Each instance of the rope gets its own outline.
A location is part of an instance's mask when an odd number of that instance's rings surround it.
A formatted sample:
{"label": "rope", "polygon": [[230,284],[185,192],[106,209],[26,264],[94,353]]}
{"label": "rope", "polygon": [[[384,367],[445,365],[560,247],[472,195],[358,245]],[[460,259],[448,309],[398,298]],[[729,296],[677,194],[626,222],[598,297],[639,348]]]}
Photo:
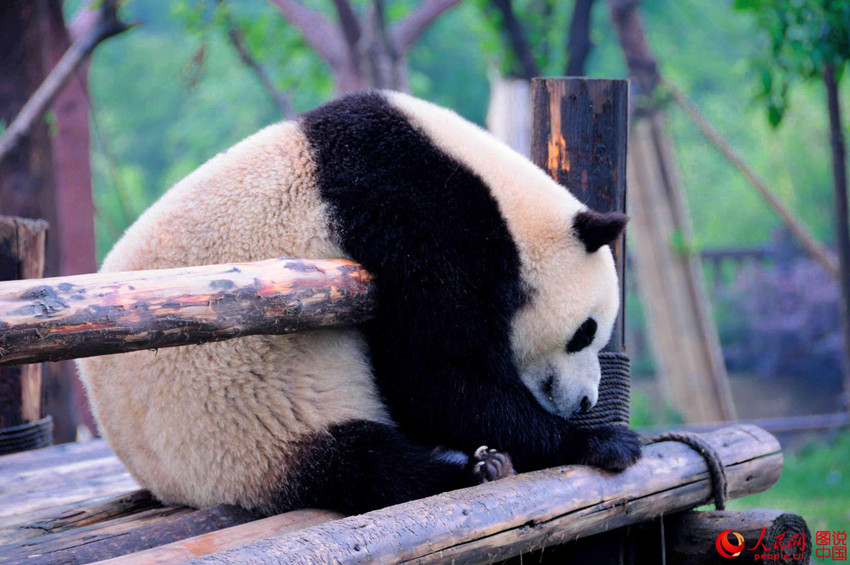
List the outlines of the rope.
{"label": "rope", "polygon": [[572,416],[570,420],[577,428],[592,428],[609,425],[628,427],[629,423],[630,385],[630,361],[628,356],[622,353],[606,352],[600,352],[599,359],[602,374],[599,389],[597,404],[588,412]]}
{"label": "rope", "polygon": [[[592,428],[610,425],[629,427],[630,383],[630,361],[627,355],[611,352],[603,352],[598,355],[602,374],[599,389],[598,401],[595,407],[586,413],[575,415],[570,419],[571,423],[580,428]],[[698,434],[677,431],[660,434],[646,440],[645,446],[666,441],[674,441],[686,444],[697,452],[705,459],[711,480],[715,506],[719,510],[724,510],[728,494],[728,484],[724,466],[716,450]]]}
{"label": "rope", "polygon": [[667,441],[673,441],[683,443],[695,450],[703,457],[707,464],[712,485],[716,510],[724,510],[728,496],[728,484],[724,466],[716,450],[698,434],[689,432],[675,431],[660,434],[647,439],[644,445],[649,445]]}
{"label": "rope", "polygon": [[2,455],[50,446],[52,442],[53,421],[51,415],[40,420],[16,426],[0,429],[0,455]]}

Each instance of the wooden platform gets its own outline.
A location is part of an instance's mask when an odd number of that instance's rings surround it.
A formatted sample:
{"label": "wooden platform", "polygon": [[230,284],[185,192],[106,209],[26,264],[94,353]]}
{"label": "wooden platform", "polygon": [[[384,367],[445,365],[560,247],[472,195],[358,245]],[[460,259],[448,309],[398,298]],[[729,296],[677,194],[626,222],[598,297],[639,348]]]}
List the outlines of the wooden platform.
{"label": "wooden platform", "polygon": [[[346,563],[415,561],[419,563],[456,562],[490,562],[698,506],[711,499],[712,489],[705,462],[697,452],[678,442],[647,446],[643,460],[623,473],[611,474],[580,466],[555,468],[522,475],[494,483],[455,491],[346,519],[329,511],[305,509],[264,519],[240,508],[221,506],[201,510],[163,506],[138,486],[102,439],[0,457],[0,563],[88,563],[114,558],[121,563],[181,563],[198,558],[206,563],[253,562],[309,563],[329,560]],[[741,425],[704,435],[719,453],[728,474],[730,497],[741,496],[769,488],[780,476],[782,455],[773,436],[754,426]]]}
{"label": "wooden platform", "polygon": [[[88,563],[123,555],[121,563],[176,563],[318,524],[339,517],[330,511],[304,510],[258,520],[259,516],[235,507],[222,506],[201,510],[179,507],[164,507],[139,487],[102,439],[89,442],[70,444],[0,457],[0,563],[52,564],[57,563]],[[181,546],[169,546],[155,555],[145,554],[127,555],[187,539],[192,538],[192,543]],[[205,539],[202,535],[242,524],[241,529],[218,533],[214,539]]]}

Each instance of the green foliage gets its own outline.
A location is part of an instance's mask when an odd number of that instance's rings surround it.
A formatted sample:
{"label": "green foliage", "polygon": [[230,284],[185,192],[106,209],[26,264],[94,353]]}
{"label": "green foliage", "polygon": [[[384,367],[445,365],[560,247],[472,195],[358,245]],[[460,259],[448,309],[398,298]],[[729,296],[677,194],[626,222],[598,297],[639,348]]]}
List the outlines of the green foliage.
{"label": "green foliage", "polygon": [[850,491],[847,487],[850,476],[850,432],[845,431],[830,444],[811,444],[798,451],[785,451],[785,457],[783,474],[777,484],[766,492],[728,502],[729,510],[738,510],[760,508],[775,508],[800,514],[806,519],[812,532],[820,530],[845,530],[850,522]]}
{"label": "green foliage", "polygon": [[[534,58],[543,76],[558,76],[563,75],[567,60],[566,43],[573,2],[564,2],[556,0],[513,0],[514,11],[523,28]],[[522,70],[505,29],[501,13],[493,6],[491,0],[474,0],[474,4],[479,10],[484,36],[483,46],[486,53],[498,63],[499,72],[504,76],[523,76]]]}
{"label": "green foliage", "polygon": [[667,403],[657,398],[651,400],[648,394],[634,387],[631,394],[630,412],[630,426],[636,429],[665,426],[672,426],[681,424],[683,420],[680,414],[672,407]]}
{"label": "green foliage", "polygon": [[752,59],[753,72],[761,85],[756,98],[766,106],[768,122],[775,128],[779,125],[788,109],[790,85],[796,79],[807,81],[822,78],[824,66],[830,64],[836,68],[836,78],[839,82],[845,65],[850,58],[850,3],[846,0],[736,0],[735,9],[752,13],[759,28],[762,51]]}
{"label": "green foliage", "polygon": [[[99,253],[101,257],[131,220],[166,189],[203,162],[263,126],[281,119],[277,108],[256,77],[240,61],[226,37],[221,10],[228,9],[244,33],[247,47],[278,88],[290,94],[295,111],[304,111],[333,97],[333,83],[328,69],[268,0],[227,0],[221,8],[214,0],[182,0],[169,10],[150,0],[135,0],[124,5],[123,18],[143,25],[104,43],[95,52],[89,78],[95,122],[92,136]],[[754,19],[732,9],[733,0],[656,0],[640,4],[646,30],[665,76],[687,92],[710,120],[822,240],[832,238],[829,157],[821,91],[816,84],[795,86],[796,107],[783,115],[784,127],[774,133],[761,115],[762,107],[742,102],[763,86],[761,78],[754,82],[750,61],[762,51],[753,40],[759,30]],[[488,101],[488,70],[502,63],[505,47],[487,1],[462,2],[435,22],[408,55],[412,93],[453,109],[478,123],[483,123]],[[679,168],[693,220],[695,239],[703,247],[765,243],[779,222],[749,185],[703,138],[687,117],[672,109],[669,114]],[[561,74],[567,56],[564,45],[573,2],[552,3],[553,21],[539,21],[548,0],[517,0],[517,15],[544,41],[532,43],[544,74]],[[597,77],[625,77],[627,72],[605,2],[597,1],[594,8],[591,37],[595,45],[588,60],[589,75]],[[391,22],[408,15],[417,0],[388,0],[387,13]],[[323,0],[304,0],[334,22],[333,5]],[[354,6],[363,13],[368,0],[357,0]]]}

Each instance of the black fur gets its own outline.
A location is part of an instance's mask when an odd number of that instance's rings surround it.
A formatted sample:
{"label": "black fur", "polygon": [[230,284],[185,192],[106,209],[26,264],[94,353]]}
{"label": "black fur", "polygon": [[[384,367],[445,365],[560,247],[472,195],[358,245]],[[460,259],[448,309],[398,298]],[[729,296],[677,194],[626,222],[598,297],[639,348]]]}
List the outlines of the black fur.
{"label": "black fur", "polygon": [[[376,319],[361,326],[367,340],[377,383],[394,420],[411,440],[426,446],[442,445],[468,453],[484,443],[510,454],[516,469],[522,471],[569,463],[592,463],[608,469],[621,469],[639,457],[639,442],[633,432],[613,428],[590,432],[574,429],[566,421],[545,411],[521,382],[510,349],[510,321],[523,302],[520,261],[514,241],[486,184],[473,172],[441,151],[379,93],[361,93],[328,104],[303,115],[300,122],[312,147],[322,198],[329,204],[338,241],[349,256],[377,275],[378,307]],[[384,476],[375,475],[379,485]]]}
{"label": "black fur", "polygon": [[329,508],[346,514],[355,514],[435,494],[443,491],[468,485],[470,471],[465,464],[455,465],[432,459],[432,450],[415,444],[397,429],[380,423],[361,421],[354,421],[332,427],[327,433],[310,439],[293,455],[298,464],[292,466],[293,474],[284,480],[284,489],[269,514],[307,507]]}
{"label": "black fur", "polygon": [[583,242],[588,253],[593,253],[603,246],[613,242],[621,235],[629,219],[626,215],[619,212],[600,213],[592,210],[587,210],[578,213],[574,219],[573,226],[579,238]]}
{"label": "black fur", "polygon": [[573,353],[578,352],[589,346],[593,341],[595,337],[597,328],[597,324],[595,320],[589,317],[579,328],[566,346],[567,353]]}

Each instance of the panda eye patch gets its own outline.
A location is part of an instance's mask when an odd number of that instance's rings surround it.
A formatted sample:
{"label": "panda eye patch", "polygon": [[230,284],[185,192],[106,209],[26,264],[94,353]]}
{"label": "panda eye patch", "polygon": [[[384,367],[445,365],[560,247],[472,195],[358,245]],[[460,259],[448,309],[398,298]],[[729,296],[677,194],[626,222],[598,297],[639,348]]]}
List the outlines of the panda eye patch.
{"label": "panda eye patch", "polygon": [[566,348],[567,353],[574,353],[580,351],[590,345],[593,341],[595,337],[597,329],[597,323],[592,318],[588,318],[579,328],[567,345]]}

